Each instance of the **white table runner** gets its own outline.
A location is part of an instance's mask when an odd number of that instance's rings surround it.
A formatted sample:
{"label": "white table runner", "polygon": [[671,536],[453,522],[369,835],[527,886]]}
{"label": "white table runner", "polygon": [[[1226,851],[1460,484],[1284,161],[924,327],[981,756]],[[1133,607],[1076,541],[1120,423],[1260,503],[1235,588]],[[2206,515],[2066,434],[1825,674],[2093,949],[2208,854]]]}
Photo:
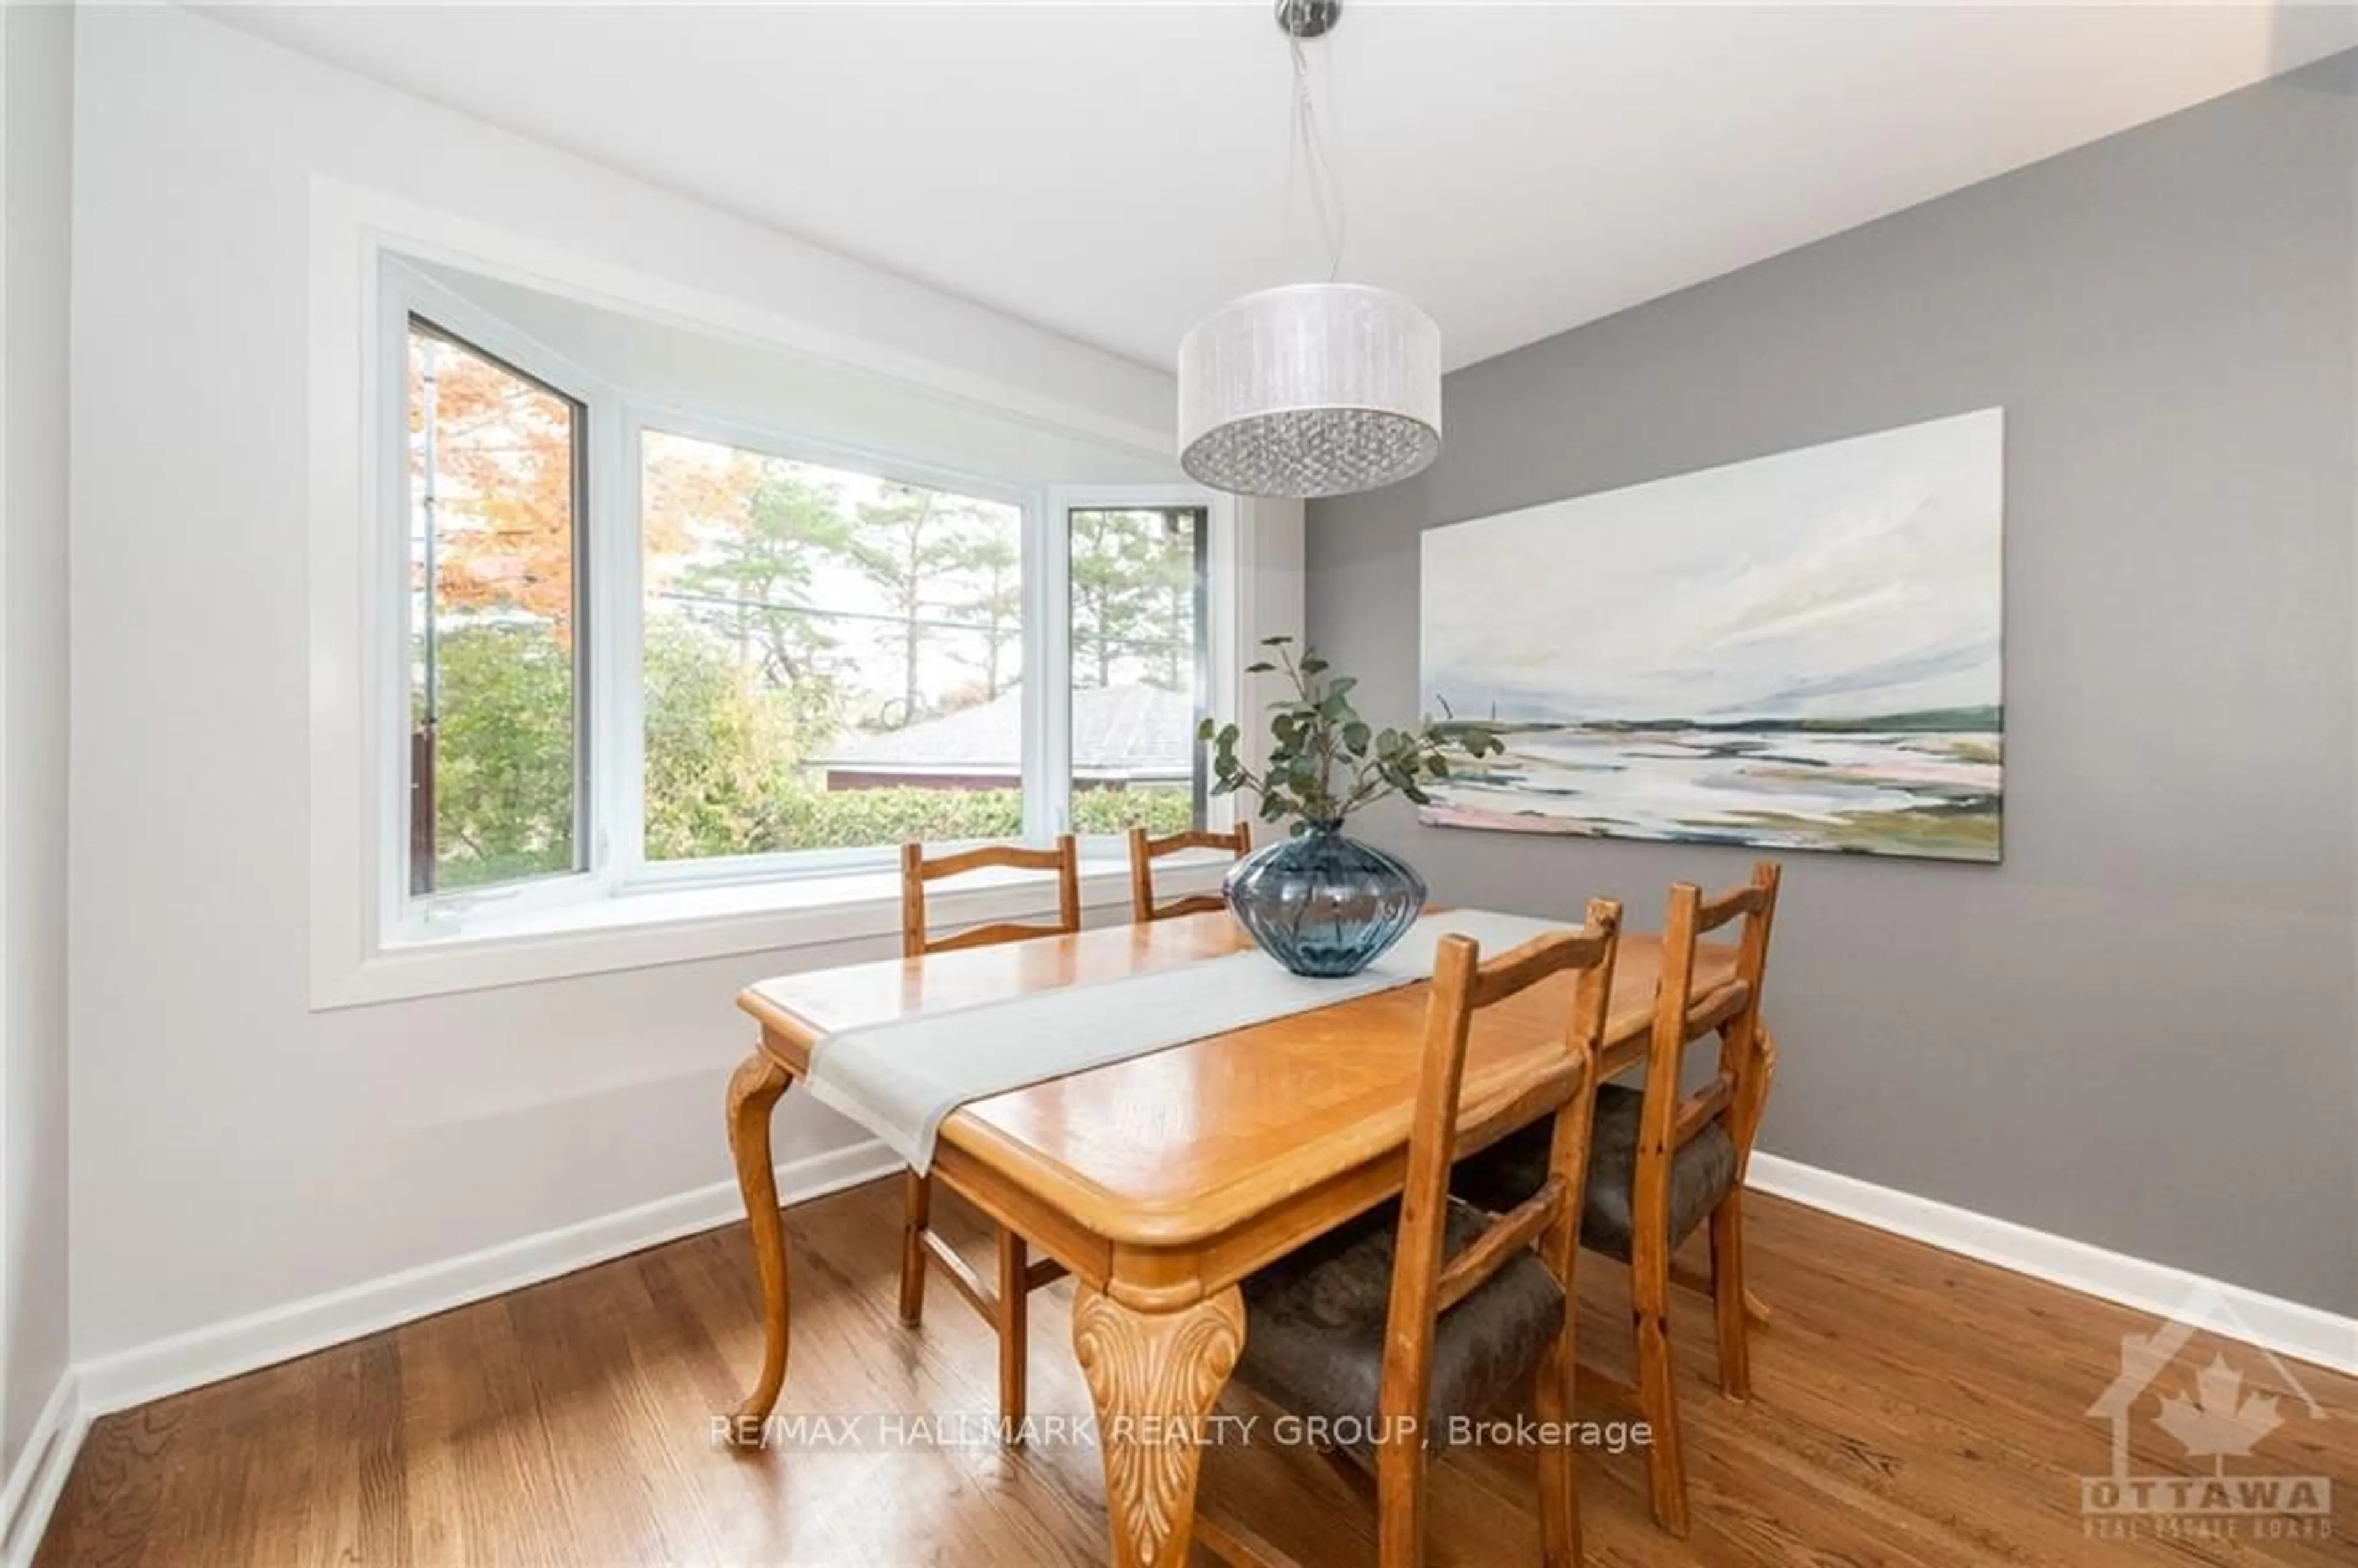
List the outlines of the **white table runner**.
{"label": "white table runner", "polygon": [[862,1124],[921,1173],[929,1168],[939,1123],[959,1106],[999,1093],[1429,979],[1444,935],[1466,934],[1492,956],[1569,923],[1473,909],[1422,916],[1377,964],[1347,979],[1313,979],[1293,975],[1257,950],[992,1001],[965,1005],[836,1031],[815,1043],[806,1087],[815,1098]]}

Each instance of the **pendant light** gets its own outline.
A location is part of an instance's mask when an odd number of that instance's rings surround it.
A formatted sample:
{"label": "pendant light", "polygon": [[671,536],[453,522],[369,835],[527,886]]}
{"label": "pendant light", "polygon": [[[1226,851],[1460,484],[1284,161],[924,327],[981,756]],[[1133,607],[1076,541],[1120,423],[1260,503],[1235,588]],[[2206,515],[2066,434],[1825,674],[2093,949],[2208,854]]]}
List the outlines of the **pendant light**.
{"label": "pendant light", "polygon": [[1288,38],[1294,76],[1293,148],[1307,165],[1311,199],[1329,255],[1329,280],[1272,288],[1238,297],[1198,323],[1180,342],[1177,362],[1180,462],[1187,475],[1216,489],[1249,495],[1312,499],[1374,489],[1412,476],[1436,459],[1441,446],[1441,355],[1438,326],[1410,299],[1386,289],[1339,282],[1343,238],[1341,211],[1313,103],[1303,42],[1330,30],[1339,16],[1342,0],[1275,0],[1276,20]]}

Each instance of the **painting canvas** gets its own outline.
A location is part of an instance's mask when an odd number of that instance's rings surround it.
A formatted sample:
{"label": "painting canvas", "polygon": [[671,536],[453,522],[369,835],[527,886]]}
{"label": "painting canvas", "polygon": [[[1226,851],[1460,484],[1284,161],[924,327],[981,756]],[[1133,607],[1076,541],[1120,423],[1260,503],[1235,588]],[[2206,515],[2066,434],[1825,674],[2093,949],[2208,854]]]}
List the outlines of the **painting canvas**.
{"label": "painting canvas", "polygon": [[1427,711],[1500,721],[1508,748],[1438,784],[1423,820],[1448,826],[1989,861],[1999,860],[2002,793],[2001,577],[2002,410],[1987,409],[1432,530],[1422,536],[1422,691]]}

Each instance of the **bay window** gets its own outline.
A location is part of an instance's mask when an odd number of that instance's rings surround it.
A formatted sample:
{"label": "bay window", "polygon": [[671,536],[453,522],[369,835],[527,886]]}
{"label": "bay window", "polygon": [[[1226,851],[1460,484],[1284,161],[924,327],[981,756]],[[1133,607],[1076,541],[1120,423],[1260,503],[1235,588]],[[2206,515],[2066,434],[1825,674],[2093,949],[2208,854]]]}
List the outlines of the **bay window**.
{"label": "bay window", "polygon": [[594,906],[677,902],[701,885],[741,903],[747,886],[885,873],[902,841],[1033,840],[1075,830],[1111,871],[1130,827],[1163,833],[1204,823],[1208,804],[1194,730],[1213,711],[1216,499],[1181,485],[1137,483],[1134,455],[1092,466],[1081,443],[1022,428],[995,446],[970,434],[982,415],[925,411],[898,429],[871,387],[856,402],[863,439],[806,433],[792,416],[748,416],[745,375],[716,373],[708,403],[672,353],[657,387],[597,331],[568,337],[561,311],[500,312],[498,289],[466,290],[387,258],[379,370],[387,504],[406,557],[391,610],[404,679],[375,795],[384,823],[380,928],[391,945],[572,927]]}

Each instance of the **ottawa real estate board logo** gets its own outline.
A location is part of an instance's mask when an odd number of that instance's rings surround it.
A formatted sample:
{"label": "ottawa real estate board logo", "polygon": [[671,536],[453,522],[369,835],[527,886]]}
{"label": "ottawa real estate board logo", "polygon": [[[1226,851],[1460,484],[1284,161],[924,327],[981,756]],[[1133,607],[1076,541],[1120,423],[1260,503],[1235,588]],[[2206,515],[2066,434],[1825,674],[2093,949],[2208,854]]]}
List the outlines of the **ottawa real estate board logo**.
{"label": "ottawa real estate board logo", "polygon": [[[2111,1474],[2079,1476],[2084,1533],[2106,1539],[2323,1540],[2332,1533],[2331,1481],[2321,1474],[2290,1474],[2254,1452],[2267,1437],[2292,1423],[2329,1419],[2288,1366],[2263,1347],[2219,1292],[2207,1287],[2191,1295],[2153,1333],[2123,1336],[2120,1373],[2086,1412],[2111,1424]],[[2140,1469],[2132,1441],[2149,1427],[2163,1434],[2162,1454],[2182,1451],[2187,1465],[2180,1470]],[[2216,1337],[2190,1349],[2198,1332]]]}

